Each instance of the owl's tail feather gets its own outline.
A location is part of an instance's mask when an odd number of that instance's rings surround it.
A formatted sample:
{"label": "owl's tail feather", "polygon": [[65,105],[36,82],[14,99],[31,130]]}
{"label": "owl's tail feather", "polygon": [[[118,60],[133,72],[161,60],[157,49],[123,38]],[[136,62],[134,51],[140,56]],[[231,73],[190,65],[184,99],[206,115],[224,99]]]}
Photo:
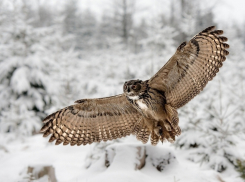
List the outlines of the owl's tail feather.
{"label": "owl's tail feather", "polygon": [[157,144],[159,141],[159,136],[156,134],[155,133],[154,129],[151,133],[151,137],[150,141],[151,139],[151,143],[153,146],[157,145]]}
{"label": "owl's tail feather", "polygon": [[142,117],[135,125],[133,130],[133,134],[137,136],[135,137],[140,141],[145,144],[146,143],[148,142],[149,138],[150,132],[148,128],[144,123],[144,121]]}

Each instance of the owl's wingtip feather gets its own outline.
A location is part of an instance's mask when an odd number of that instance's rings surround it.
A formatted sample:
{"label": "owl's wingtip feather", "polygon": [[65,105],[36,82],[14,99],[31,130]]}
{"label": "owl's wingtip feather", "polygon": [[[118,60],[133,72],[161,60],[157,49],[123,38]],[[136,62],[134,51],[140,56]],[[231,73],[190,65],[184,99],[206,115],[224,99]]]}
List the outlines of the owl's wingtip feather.
{"label": "owl's wingtip feather", "polygon": [[40,133],[44,133],[48,128],[45,124],[40,130]]}
{"label": "owl's wingtip feather", "polygon": [[202,31],[201,33],[209,33],[215,29],[217,27],[213,26],[211,26],[207,28]]}
{"label": "owl's wingtip feather", "polygon": [[45,118],[44,118],[42,122],[45,123],[49,122],[49,121],[55,117],[56,112],[54,113],[53,113],[49,115]]}
{"label": "owl's wingtip feather", "polygon": [[78,100],[73,103],[82,103],[88,100],[86,99],[80,99],[82,100]]}

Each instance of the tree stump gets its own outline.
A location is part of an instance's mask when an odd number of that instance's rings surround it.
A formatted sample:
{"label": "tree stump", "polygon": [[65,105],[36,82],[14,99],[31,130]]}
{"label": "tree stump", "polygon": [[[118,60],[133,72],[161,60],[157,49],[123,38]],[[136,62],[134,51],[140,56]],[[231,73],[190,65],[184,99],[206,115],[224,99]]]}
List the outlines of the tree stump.
{"label": "tree stump", "polygon": [[35,180],[39,179],[44,178],[46,177],[49,182],[57,182],[57,180],[55,174],[55,168],[54,170],[53,166],[41,166],[37,165],[35,166],[28,166],[27,171],[28,176],[29,180]]}

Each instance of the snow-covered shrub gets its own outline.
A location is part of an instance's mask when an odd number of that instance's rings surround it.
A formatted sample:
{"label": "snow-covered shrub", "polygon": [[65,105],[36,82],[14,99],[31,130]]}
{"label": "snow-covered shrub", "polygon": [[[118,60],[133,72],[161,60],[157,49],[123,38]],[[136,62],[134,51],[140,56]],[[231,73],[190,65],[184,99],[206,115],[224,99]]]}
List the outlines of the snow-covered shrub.
{"label": "snow-covered shrub", "polygon": [[[230,120],[228,115],[232,112],[230,108],[221,108],[216,106],[214,102],[210,101],[209,106],[204,103],[208,109],[201,108],[194,104],[183,109],[183,113],[188,114],[183,117],[187,117],[186,119],[185,126],[182,127],[182,134],[176,141],[175,145],[181,148],[189,149],[189,159],[195,162],[203,163],[207,163],[209,167],[213,168],[217,171],[221,172],[232,165],[236,165],[236,159],[241,157],[239,153],[237,153],[236,146],[236,141],[235,137],[243,132],[238,128],[236,127],[236,123],[234,123]],[[197,111],[203,109],[203,111]],[[182,116],[180,121],[182,122]],[[209,100],[208,98],[205,99]]]}
{"label": "snow-covered shrub", "polygon": [[[241,159],[241,154],[236,149],[236,137],[243,135],[243,122],[244,122],[240,116],[241,109],[239,106],[232,104],[233,97],[227,95],[229,94],[228,87],[225,85],[221,86],[218,82],[213,82],[204,93],[199,96],[182,109],[180,111],[180,121],[182,130],[182,134],[178,138],[175,144],[176,146],[189,151],[189,159],[202,164],[206,164],[217,171],[221,172],[228,168],[236,165],[236,159]],[[220,87],[220,89],[216,87]]]}

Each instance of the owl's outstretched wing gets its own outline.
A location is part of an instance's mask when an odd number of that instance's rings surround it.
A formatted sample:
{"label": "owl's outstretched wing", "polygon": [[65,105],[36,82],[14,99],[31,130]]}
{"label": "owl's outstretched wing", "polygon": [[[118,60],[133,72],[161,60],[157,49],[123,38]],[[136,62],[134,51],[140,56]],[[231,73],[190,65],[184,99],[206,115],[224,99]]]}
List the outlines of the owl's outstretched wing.
{"label": "owl's outstretched wing", "polygon": [[215,30],[214,25],[204,30],[195,36],[187,43],[182,43],[178,48],[176,52],[170,59],[148,82],[150,87],[160,90],[165,92],[166,102],[171,106],[175,108],[180,108],[188,102],[200,92],[206,85],[216,74],[221,66],[223,61],[225,61],[226,57],[224,57],[230,53],[225,49],[229,48],[229,45],[225,43],[228,39],[226,37],[220,36],[224,32],[221,30]]}
{"label": "owl's outstretched wing", "polygon": [[70,143],[72,145],[85,145],[89,143],[111,140],[114,139],[124,137],[131,134],[137,134],[137,124],[139,120],[141,120],[142,115],[129,103],[124,95],[119,95],[111,97],[96,99],[85,99],[77,101],[75,105],[71,105],[52,114],[45,118],[43,121],[45,123],[41,130],[44,134],[42,135],[45,137],[51,134],[50,142],[56,140],[56,145],[57,145],[63,142],[64,146]]}

